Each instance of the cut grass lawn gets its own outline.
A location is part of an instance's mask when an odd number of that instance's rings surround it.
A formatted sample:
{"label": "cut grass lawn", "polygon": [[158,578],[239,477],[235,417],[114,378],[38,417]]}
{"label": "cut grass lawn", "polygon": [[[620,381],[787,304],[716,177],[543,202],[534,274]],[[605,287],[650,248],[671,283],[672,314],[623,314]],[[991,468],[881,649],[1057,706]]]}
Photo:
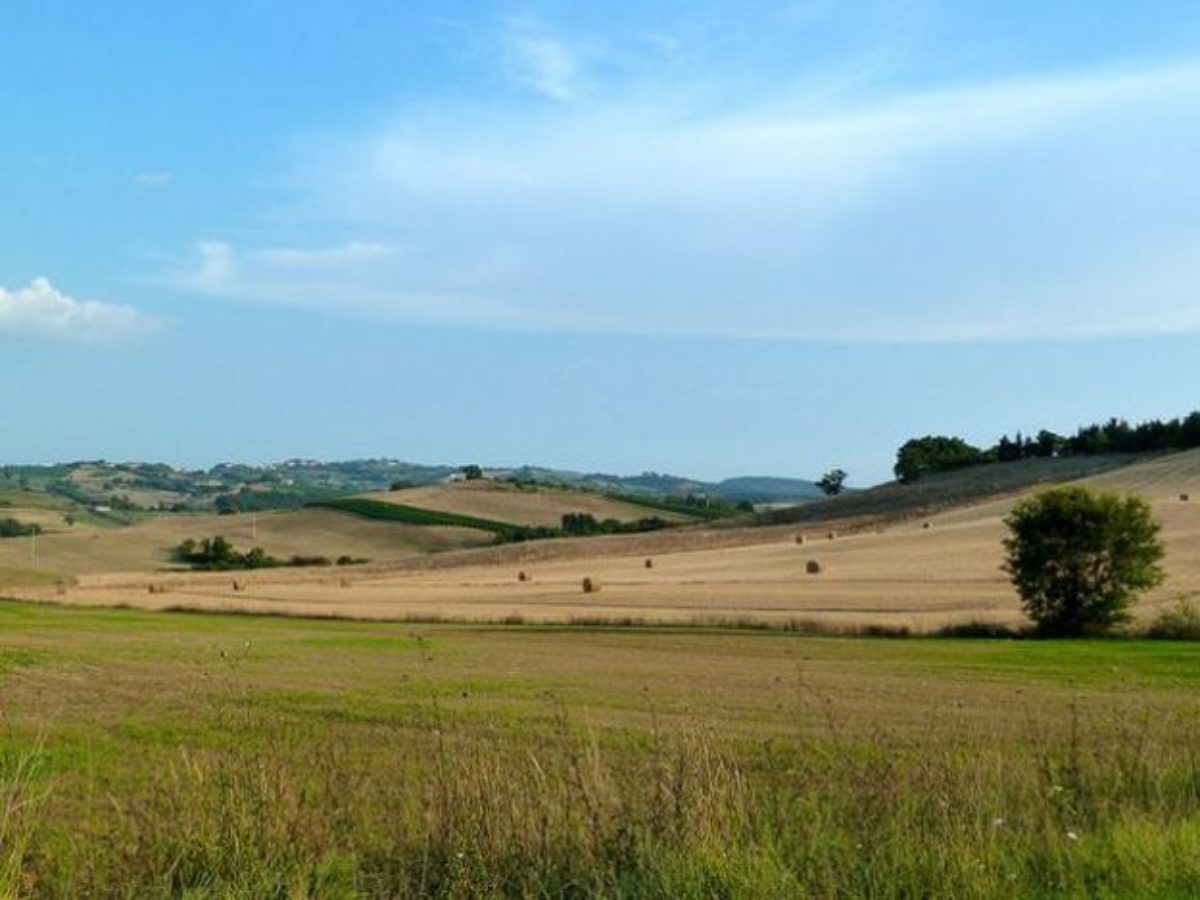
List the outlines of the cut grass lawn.
{"label": "cut grass lawn", "polygon": [[714,630],[440,626],[88,609],[0,602],[0,684],[5,700],[0,746],[0,798],[11,797],[0,859],[0,887],[34,896],[733,896],[1157,896],[1186,893],[1200,881],[1200,754],[1197,733],[1200,645],[1118,640],[1071,642],[821,638]]}

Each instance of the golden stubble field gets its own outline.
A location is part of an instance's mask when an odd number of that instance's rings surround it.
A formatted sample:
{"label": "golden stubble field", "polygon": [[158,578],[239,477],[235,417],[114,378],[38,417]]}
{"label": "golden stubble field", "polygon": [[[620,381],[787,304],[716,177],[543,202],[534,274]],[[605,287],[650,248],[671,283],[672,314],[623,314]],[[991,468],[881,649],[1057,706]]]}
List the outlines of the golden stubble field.
{"label": "golden stubble field", "polygon": [[[520,617],[528,621],[565,622],[596,619],[710,623],[743,620],[780,624],[795,620],[818,620],[836,624],[883,624],[923,630],[978,619],[1013,622],[1021,619],[1018,601],[1001,569],[1003,518],[1018,497],[1007,497],[911,521],[839,533],[837,522],[805,526],[803,545],[796,542],[796,528],[748,529],[718,534],[701,529],[633,538],[561,541],[455,555],[453,566],[404,559],[339,570],[278,570],[231,574],[84,573],[68,588],[28,587],[20,595],[88,605],[126,604],[148,608],[177,607],[389,619],[433,617],[483,621]],[[1163,523],[1169,579],[1139,609],[1143,615],[1168,602],[1200,593],[1200,451],[1145,462],[1084,480],[1095,487],[1144,494]],[[599,583],[600,591],[585,594],[581,585],[586,576]],[[805,572],[810,559],[821,563],[819,575]],[[381,529],[403,527],[378,523],[359,523]]]}
{"label": "golden stubble field", "polygon": [[491,481],[474,481],[385,492],[369,493],[362,496],[370,499],[521,525],[557,527],[566,513],[588,513],[598,520],[611,519],[626,522],[655,517],[672,522],[687,521],[685,516],[588,492],[549,488],[544,486],[523,486]]}
{"label": "golden stubble field", "polygon": [[[258,545],[272,555],[285,559],[293,555],[329,555],[332,559],[343,554],[371,559],[395,559],[437,551],[488,544],[490,536],[470,529],[452,528],[433,529],[363,519],[320,508],[235,516],[201,515],[159,515],[140,523],[121,528],[63,524],[61,515],[44,510],[11,510],[7,512],[22,522],[36,522],[48,530],[36,542],[37,569],[67,576],[87,576],[116,572],[156,571],[172,565],[170,550],[186,538],[198,539],[223,535],[245,550]],[[19,569],[30,567],[32,549],[29,539],[0,540],[0,567]]]}

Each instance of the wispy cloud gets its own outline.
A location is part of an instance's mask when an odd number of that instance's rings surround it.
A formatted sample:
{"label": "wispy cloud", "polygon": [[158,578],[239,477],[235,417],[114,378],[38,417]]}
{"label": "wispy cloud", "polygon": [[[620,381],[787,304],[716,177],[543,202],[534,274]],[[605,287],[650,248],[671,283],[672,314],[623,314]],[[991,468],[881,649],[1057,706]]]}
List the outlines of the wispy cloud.
{"label": "wispy cloud", "polygon": [[583,66],[583,52],[552,33],[542,23],[526,18],[514,18],[506,22],[504,39],[509,69],[519,83],[541,95],[559,101],[568,101],[576,98],[579,92]]}
{"label": "wispy cloud", "polygon": [[173,181],[173,176],[171,172],[159,170],[160,171],[147,171],[139,173],[133,177],[134,183],[141,188],[154,189],[164,188],[170,185]]}
{"label": "wispy cloud", "polygon": [[254,258],[272,266],[284,268],[319,268],[340,267],[388,256],[393,252],[389,246],[380,242],[360,241],[352,241],[338,246],[309,248],[287,247],[267,248],[253,251]]}
{"label": "wispy cloud", "polygon": [[469,289],[470,272],[459,270],[457,286],[451,276],[435,285],[424,272],[425,265],[406,277],[403,266],[414,262],[386,244],[361,240],[327,248],[241,248],[221,239],[196,242],[189,256],[152,281],[166,287],[202,295],[315,310],[358,317],[411,322],[497,322],[505,319],[505,311],[498,303]]}
{"label": "wispy cloud", "polygon": [[[304,247],[238,248],[228,241],[209,239],[196,242],[189,257],[176,266],[165,280],[174,286],[202,293],[235,295],[240,292],[254,293],[253,284],[263,285],[291,277],[298,271],[303,278],[309,278],[315,270],[332,270],[335,277],[350,277],[365,264],[391,256],[394,250],[384,243],[369,241],[352,241],[344,244],[322,247]],[[295,285],[289,281],[289,290]]]}
{"label": "wispy cloud", "polygon": [[404,253],[324,252],[344,263],[304,278],[304,252],[246,251],[237,279],[229,279],[230,248],[208,247],[195,273],[226,273],[220,292],[392,318],[513,328],[570,329],[879,341],[1053,337],[1200,330],[1194,285],[1200,282],[1200,187],[1193,175],[1200,125],[1191,113],[1200,99],[1200,65],[1180,64],[1085,72],[881,94],[833,105],[794,86],[737,106],[702,92],[644,91],[618,101],[584,102],[494,116],[442,109],[436,118],[408,113],[392,124],[327,145],[300,162],[309,213],[370,231]]}
{"label": "wispy cloud", "polygon": [[36,278],[28,287],[11,290],[0,286],[0,334],[56,339],[93,341],[120,338],[142,331],[149,325],[148,320],[130,306],[90,300],[77,300],[58,290],[45,278]]}
{"label": "wispy cloud", "polygon": [[228,242],[217,240],[204,240],[196,243],[194,250],[194,258],[185,266],[177,269],[169,278],[181,287],[203,293],[221,293],[227,291],[238,282],[239,265],[234,247]]}

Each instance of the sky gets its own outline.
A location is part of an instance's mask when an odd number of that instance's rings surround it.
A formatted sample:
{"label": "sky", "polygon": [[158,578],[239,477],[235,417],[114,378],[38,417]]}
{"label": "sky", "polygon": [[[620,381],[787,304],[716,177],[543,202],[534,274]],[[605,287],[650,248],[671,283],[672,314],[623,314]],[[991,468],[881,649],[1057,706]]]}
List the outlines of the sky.
{"label": "sky", "polygon": [[465,3],[452,0],[231,0],[202,4],[42,2],[0,10],[6,57],[0,77],[0,464],[102,458],[183,464],[375,457],[501,466],[525,463],[628,474],[652,469],[708,479],[754,473],[813,478],[836,465],[861,487],[888,478],[896,447],[910,436],[946,432],[988,445],[1004,432],[1183,414],[1200,406],[1200,4],[1189,2],[846,0]]}

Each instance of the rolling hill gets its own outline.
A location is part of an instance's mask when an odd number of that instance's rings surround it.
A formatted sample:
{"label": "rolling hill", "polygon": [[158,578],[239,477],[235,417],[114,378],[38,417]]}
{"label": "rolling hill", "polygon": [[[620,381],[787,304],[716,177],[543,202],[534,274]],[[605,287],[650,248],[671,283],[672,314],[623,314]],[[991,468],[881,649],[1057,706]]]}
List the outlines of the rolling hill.
{"label": "rolling hill", "polygon": [[[880,624],[921,630],[980,618],[1010,622],[1021,619],[1017,599],[1000,567],[1003,518],[1014,502],[1046,481],[1076,474],[1082,483],[1110,489],[1145,492],[1165,527],[1167,582],[1149,596],[1139,611],[1143,616],[1180,597],[1200,597],[1200,450],[1082,468],[1026,466],[1023,470],[988,466],[989,497],[978,496],[980,472],[959,472],[935,490],[939,510],[890,502],[867,508],[887,516],[868,521],[861,508],[843,503],[811,504],[831,511],[831,517],[779,524],[720,527],[704,524],[648,534],[537,542],[404,558],[331,574],[301,570],[270,570],[248,574],[246,590],[231,593],[228,576],[166,576],[167,592],[150,596],[146,590],[148,578],[88,576],[56,599],[82,603],[134,603],[151,607],[180,606],[378,618],[443,617],[476,620],[578,621],[785,624],[809,619],[835,624]],[[594,578],[603,589],[590,595],[580,591],[583,576]],[[818,575],[807,574],[809,560],[822,566]],[[25,594],[46,597],[45,591],[31,586]]]}
{"label": "rolling hill", "polygon": [[98,573],[176,569],[170,550],[184,540],[223,535],[244,551],[258,545],[271,555],[285,559],[294,555],[335,557],[345,555],[375,560],[392,560],[449,549],[486,545],[492,537],[487,533],[463,528],[431,528],[368,520],[319,508],[235,516],[201,515],[160,515],[122,528],[98,528],[84,525],[66,526],[58,522],[36,540],[36,575],[33,571],[33,548],[30,539],[17,538],[0,541],[0,585]]}
{"label": "rolling hill", "polygon": [[571,513],[587,513],[599,520],[612,519],[623,522],[631,522],[652,516],[676,523],[695,521],[691,517],[609,497],[588,491],[536,485],[523,485],[487,480],[477,480],[362,495],[368,499],[518,525],[558,527],[564,515]]}
{"label": "rolling hill", "polygon": [[747,520],[736,520],[726,523],[732,527],[748,524],[767,525],[799,524],[840,520],[870,521],[909,518],[927,515],[946,509],[983,500],[990,497],[1024,491],[1036,486],[1072,481],[1154,459],[1148,455],[1119,455],[1032,459],[983,465],[927,476],[913,483],[890,482],[867,490],[846,493],[811,503],[764,511]]}
{"label": "rolling hill", "polygon": [[[385,491],[396,485],[423,487],[441,485],[461,470],[459,466],[417,464],[387,458],[331,462],[295,459],[263,465],[222,463],[206,469],[182,469],[159,463],[81,461],[51,465],[0,465],[0,497],[23,494],[43,498],[23,505],[53,504],[81,510],[100,505],[136,511],[197,512],[219,510],[261,511],[299,508],[313,502],[360,493]],[[645,497],[699,495],[733,501],[786,502],[821,495],[811,481],[785,478],[735,478],[713,483],[658,472],[624,476],[525,466],[487,469],[489,479],[603,493],[631,494]]]}

